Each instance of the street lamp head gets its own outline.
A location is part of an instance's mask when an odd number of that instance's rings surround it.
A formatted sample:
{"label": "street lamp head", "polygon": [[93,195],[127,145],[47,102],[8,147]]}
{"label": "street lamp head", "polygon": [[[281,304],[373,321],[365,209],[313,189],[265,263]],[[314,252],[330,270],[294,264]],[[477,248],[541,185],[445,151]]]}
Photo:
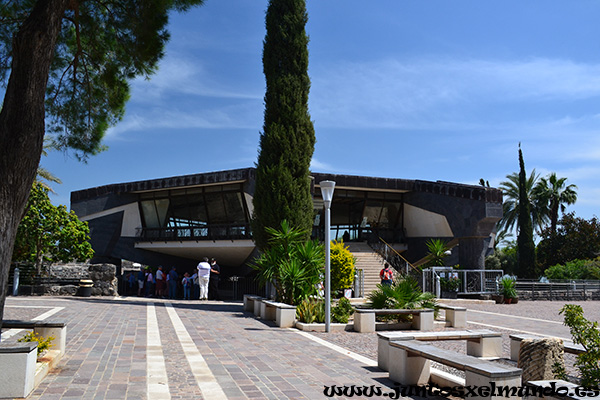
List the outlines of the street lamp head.
{"label": "street lamp head", "polygon": [[334,191],[335,183],[334,181],[323,181],[318,184],[320,185],[322,196],[326,208],[330,207],[333,196]]}

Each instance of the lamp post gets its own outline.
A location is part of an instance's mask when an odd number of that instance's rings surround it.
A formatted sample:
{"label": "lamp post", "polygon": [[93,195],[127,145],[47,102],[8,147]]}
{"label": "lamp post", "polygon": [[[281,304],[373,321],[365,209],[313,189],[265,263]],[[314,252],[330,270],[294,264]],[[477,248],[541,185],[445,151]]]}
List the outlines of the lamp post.
{"label": "lamp post", "polygon": [[325,211],[325,328],[326,332],[330,332],[331,300],[330,260],[330,209],[334,191],[335,183],[334,181],[323,181],[319,183],[321,190]]}

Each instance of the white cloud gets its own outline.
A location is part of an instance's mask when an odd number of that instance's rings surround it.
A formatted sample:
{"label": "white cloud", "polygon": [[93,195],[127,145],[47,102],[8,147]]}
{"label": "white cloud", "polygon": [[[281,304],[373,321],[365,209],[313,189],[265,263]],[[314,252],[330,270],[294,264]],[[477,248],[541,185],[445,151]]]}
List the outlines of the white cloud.
{"label": "white cloud", "polygon": [[[359,127],[369,126],[420,129],[444,129],[470,121],[464,128],[470,129],[477,128],[489,115],[481,115],[482,106],[501,107],[495,111],[506,112],[502,107],[518,107],[525,103],[536,108],[548,102],[580,100],[600,96],[600,65],[577,63],[568,60],[540,59],[520,61],[463,60],[441,59],[422,59],[403,61],[392,59],[361,63],[343,63],[332,65],[319,65],[311,69],[312,83],[311,111],[316,121],[328,126]],[[470,113],[477,112],[475,120]]]}
{"label": "white cloud", "polygon": [[203,63],[188,57],[180,57],[172,54],[161,61],[158,71],[148,79],[136,79],[132,85],[132,100],[142,103],[155,102],[167,95],[171,97],[184,95],[200,97],[206,97],[232,99],[262,99],[263,93],[248,89],[242,89],[236,85],[238,81],[234,79],[225,80],[208,71]]}
{"label": "white cloud", "polygon": [[175,108],[148,108],[127,114],[124,120],[116,126],[108,130],[107,135],[107,139],[112,139],[119,138],[126,132],[161,129],[167,130],[188,129],[256,129],[260,123],[260,115],[257,119],[248,107],[243,105],[235,105],[212,109],[182,110]]}
{"label": "white cloud", "polygon": [[335,169],[329,164],[318,160],[313,157],[311,161],[310,167],[311,171],[320,172],[335,172]]}

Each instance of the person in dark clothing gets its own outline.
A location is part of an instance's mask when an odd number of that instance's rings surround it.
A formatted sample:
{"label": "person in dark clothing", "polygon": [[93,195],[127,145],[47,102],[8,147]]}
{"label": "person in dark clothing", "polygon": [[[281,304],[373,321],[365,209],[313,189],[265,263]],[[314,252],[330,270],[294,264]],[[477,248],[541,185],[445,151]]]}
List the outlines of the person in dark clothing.
{"label": "person in dark clothing", "polygon": [[171,299],[175,299],[177,295],[177,287],[178,275],[175,267],[172,267],[172,268],[168,274],[168,282],[169,298]]}
{"label": "person in dark clothing", "polygon": [[220,267],[216,262],[216,261],[213,257],[210,262],[211,266],[209,284],[209,289],[208,298],[212,300],[221,300],[218,289],[219,280],[221,272]]}

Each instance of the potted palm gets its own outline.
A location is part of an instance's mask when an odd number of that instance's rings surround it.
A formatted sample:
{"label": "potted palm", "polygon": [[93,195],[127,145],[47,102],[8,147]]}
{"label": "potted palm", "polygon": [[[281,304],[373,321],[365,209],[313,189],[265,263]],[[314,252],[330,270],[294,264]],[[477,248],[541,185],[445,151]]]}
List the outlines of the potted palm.
{"label": "potted palm", "polygon": [[456,299],[457,297],[458,291],[460,287],[461,281],[457,276],[450,276],[448,277],[444,277],[440,278],[441,297],[449,299]]}
{"label": "potted palm", "polygon": [[507,276],[503,277],[500,283],[501,287],[500,293],[504,298],[504,303],[510,304],[518,299],[518,295],[515,288],[515,280],[512,278]]}

